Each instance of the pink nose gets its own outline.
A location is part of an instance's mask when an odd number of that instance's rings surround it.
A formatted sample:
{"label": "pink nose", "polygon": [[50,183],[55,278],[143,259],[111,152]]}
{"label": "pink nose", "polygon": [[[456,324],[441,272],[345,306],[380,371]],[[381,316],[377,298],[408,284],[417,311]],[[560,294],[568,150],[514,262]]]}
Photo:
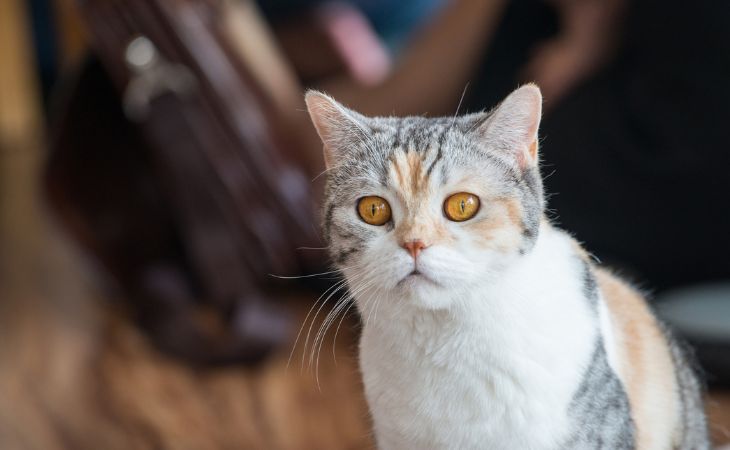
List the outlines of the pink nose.
{"label": "pink nose", "polygon": [[421,240],[413,240],[402,243],[402,247],[410,253],[414,260],[415,260],[421,251],[427,247]]}

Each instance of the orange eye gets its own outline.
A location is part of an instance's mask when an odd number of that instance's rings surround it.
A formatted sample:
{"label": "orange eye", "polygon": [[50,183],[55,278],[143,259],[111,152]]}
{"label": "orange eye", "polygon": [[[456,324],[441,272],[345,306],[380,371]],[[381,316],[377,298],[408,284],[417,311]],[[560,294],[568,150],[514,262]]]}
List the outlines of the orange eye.
{"label": "orange eye", "polygon": [[357,208],[361,219],[365,222],[372,225],[379,226],[383,225],[391,219],[391,210],[388,202],[383,198],[376,196],[368,196],[361,198],[358,202]]}
{"label": "orange eye", "polygon": [[475,195],[463,192],[451,195],[444,201],[444,212],[447,218],[453,221],[459,222],[468,220],[475,216],[479,209],[480,203],[479,198]]}

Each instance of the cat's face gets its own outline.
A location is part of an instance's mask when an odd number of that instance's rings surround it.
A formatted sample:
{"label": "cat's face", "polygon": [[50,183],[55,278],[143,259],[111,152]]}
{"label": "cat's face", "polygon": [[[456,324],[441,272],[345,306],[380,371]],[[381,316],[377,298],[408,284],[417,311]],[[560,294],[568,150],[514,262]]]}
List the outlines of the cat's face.
{"label": "cat's face", "polygon": [[336,265],[346,276],[356,298],[358,289],[376,295],[396,294],[429,309],[446,308],[471,289],[495,276],[508,264],[530,250],[536,238],[543,207],[542,187],[537,167],[537,130],[540,116],[541,96],[536,86],[526,86],[512,93],[493,113],[449,118],[367,118],[345,108],[326,96],[313,92],[306,95],[310,113],[325,145],[325,158],[328,168],[324,212],[324,228],[331,255]]}

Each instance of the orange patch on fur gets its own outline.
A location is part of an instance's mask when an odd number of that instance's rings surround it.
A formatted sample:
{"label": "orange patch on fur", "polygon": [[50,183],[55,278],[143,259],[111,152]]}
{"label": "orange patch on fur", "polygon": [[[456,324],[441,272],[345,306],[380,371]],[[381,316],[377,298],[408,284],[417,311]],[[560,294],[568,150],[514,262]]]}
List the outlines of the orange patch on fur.
{"label": "orange patch on fur", "polygon": [[507,216],[512,224],[518,227],[522,228],[522,207],[520,203],[517,199],[513,198],[507,198],[505,199],[501,199],[496,201],[503,204],[507,212]]}
{"label": "orange patch on fur", "polygon": [[414,151],[407,152],[396,152],[391,160],[392,170],[394,181],[398,184],[396,191],[408,209],[408,215],[396,226],[395,233],[398,243],[415,240],[422,240],[428,247],[434,243],[445,244],[453,242],[453,237],[440,220],[429,219],[427,214],[422,214],[420,209],[430,203],[430,190],[428,186],[428,176],[423,167],[422,155]]}
{"label": "orange patch on fur", "polygon": [[400,194],[404,202],[409,206],[425,192],[427,185],[427,178],[425,173],[422,169],[422,157],[415,151],[406,152],[396,152],[391,159],[391,164],[395,181],[399,184],[397,190]]}
{"label": "orange patch on fur", "polygon": [[655,318],[640,294],[605,270],[600,269],[596,271],[596,278],[609,312],[618,352],[619,376],[624,383],[637,433],[636,449],[670,448],[672,436],[677,430],[679,400],[672,358],[665,338]]}
{"label": "orange patch on fur", "polygon": [[472,223],[465,222],[475,234],[479,238],[475,241],[484,248],[489,248],[506,253],[512,250],[520,244],[522,232],[522,207],[518,200],[514,198],[499,198],[492,200],[486,201],[483,207],[489,208],[490,211],[486,219],[476,221]]}
{"label": "orange patch on fur", "polygon": [[425,186],[426,176],[422,169],[422,161],[421,156],[417,153],[412,151],[407,153],[406,158],[411,181],[411,188],[413,193],[419,192]]}
{"label": "orange patch on fur", "polygon": [[399,244],[410,241],[417,240],[422,240],[427,247],[437,243],[440,244],[447,244],[452,243],[454,239],[452,235],[443,224],[436,221],[414,221],[409,219],[404,221],[396,227],[395,231],[396,239]]}

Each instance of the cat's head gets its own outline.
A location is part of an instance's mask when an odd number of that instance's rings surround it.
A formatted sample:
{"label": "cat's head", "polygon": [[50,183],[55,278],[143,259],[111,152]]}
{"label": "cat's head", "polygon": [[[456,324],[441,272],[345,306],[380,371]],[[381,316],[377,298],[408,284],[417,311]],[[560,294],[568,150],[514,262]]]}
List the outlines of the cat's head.
{"label": "cat's head", "polygon": [[309,112],[323,142],[327,174],[324,208],[324,232],[334,264],[347,276],[351,290],[366,289],[413,299],[421,306],[432,309],[448,308],[457,297],[498,275],[504,267],[530,251],[536,240],[544,204],[537,152],[542,97],[536,85],[526,85],[516,90],[491,112],[433,119],[420,117],[394,118],[370,118],[348,109],[323,93],[309,92],[306,97]]}

